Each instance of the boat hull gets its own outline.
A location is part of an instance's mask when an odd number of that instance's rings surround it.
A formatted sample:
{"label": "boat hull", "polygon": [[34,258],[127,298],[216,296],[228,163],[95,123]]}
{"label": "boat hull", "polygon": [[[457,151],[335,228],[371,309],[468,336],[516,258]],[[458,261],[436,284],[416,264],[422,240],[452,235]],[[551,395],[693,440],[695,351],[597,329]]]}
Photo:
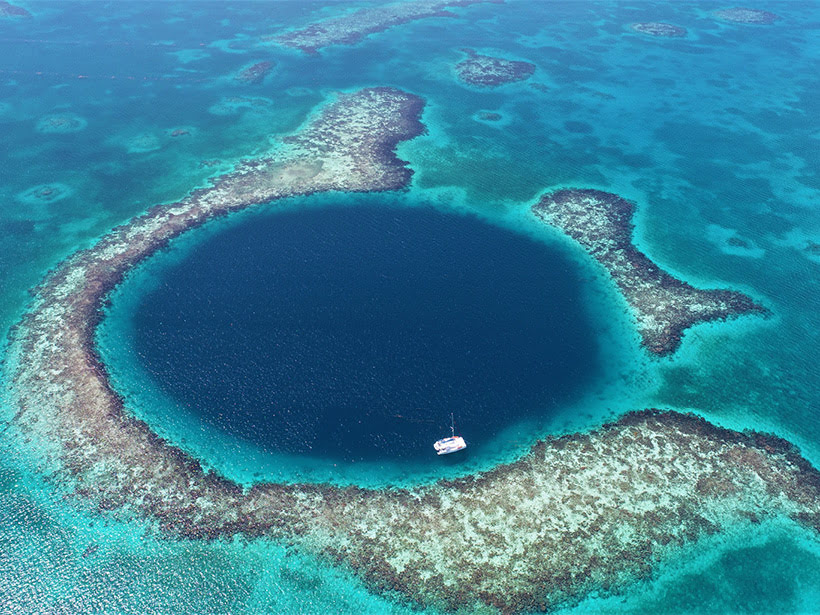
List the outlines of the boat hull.
{"label": "boat hull", "polygon": [[452,437],[442,439],[434,443],[434,448],[439,456],[453,453],[463,450],[467,447],[465,440],[460,436],[454,436]]}

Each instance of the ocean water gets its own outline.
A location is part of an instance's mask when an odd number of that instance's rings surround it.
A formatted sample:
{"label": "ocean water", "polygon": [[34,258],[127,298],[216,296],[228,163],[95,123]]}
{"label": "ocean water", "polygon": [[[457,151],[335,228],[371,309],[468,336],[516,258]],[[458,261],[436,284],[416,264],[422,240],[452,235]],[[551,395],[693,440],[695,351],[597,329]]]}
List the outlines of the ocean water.
{"label": "ocean water", "polygon": [[[189,234],[137,270],[117,292],[99,343],[121,393],[162,433],[244,484],[263,478],[328,480],[350,484],[411,483],[474,471],[514,457],[541,435],[591,427],[630,409],[655,406],[695,410],[721,425],[772,431],[797,443],[814,465],[820,464],[819,258],[810,246],[819,243],[820,80],[817,75],[820,4],[802,1],[745,3],[782,16],[769,27],[720,22],[710,14],[720,2],[510,2],[454,9],[458,16],[408,23],[349,47],[332,47],[310,57],[262,42],[260,37],[367,3],[259,2],[67,2],[23,1],[33,19],[0,19],[0,124],[3,134],[0,192],[0,327],[4,333],[23,315],[31,288],[62,259],[153,204],[174,201],[239,159],[264,151],[274,137],[295,130],[314,106],[336,91],[376,85],[393,85],[424,97],[427,134],[398,147],[415,172],[407,193],[393,197],[341,197],[334,205],[319,198],[237,215]],[[562,290],[551,308],[577,304],[577,312],[558,314],[589,334],[582,350],[595,356],[559,400],[546,400],[545,381],[528,380],[514,411],[487,425],[458,424],[471,437],[471,457],[439,466],[413,457],[409,443],[399,462],[380,452],[325,449],[313,455],[218,421],[201,430],[203,415],[220,411],[216,404],[204,409],[151,370],[145,356],[148,307],[174,309],[162,296],[164,279],[195,286],[198,264],[255,230],[302,232],[325,211],[348,226],[370,215],[377,232],[395,215],[422,239],[440,241],[432,256],[446,257],[445,241],[482,237],[510,271],[515,256],[547,259],[545,268],[521,267],[522,281],[557,274],[523,295],[534,302],[551,288]],[[275,545],[241,541],[203,544],[163,540],[149,527],[92,514],[62,495],[5,434],[0,491],[0,612],[188,612],[402,612],[404,608],[367,592],[358,579]],[[646,357],[612,287],[578,250],[549,229],[533,227],[526,210],[540,193],[561,186],[587,186],[614,192],[637,201],[637,244],[666,269],[698,285],[740,288],[771,309],[774,317],[700,326],[688,332],[680,352],[663,361]],[[782,522],[694,546],[618,597],[592,596],[575,609],[580,612],[817,612],[820,559],[816,538]],[[530,80],[487,91],[462,86],[452,73],[461,46],[537,64]],[[660,40],[628,29],[636,21],[665,21],[687,28],[686,37]],[[263,59],[278,63],[261,85],[243,85],[232,78],[240,68]],[[235,284],[276,253],[254,244],[233,274]],[[446,416],[401,433],[424,443],[448,426]],[[405,257],[376,232],[367,240],[376,252]],[[411,297],[425,288],[395,285],[393,296]],[[49,131],[55,116],[68,118],[71,131]],[[333,244],[316,236],[314,254],[330,253]],[[516,325],[546,326],[527,312]],[[121,340],[133,339],[133,351],[113,352]],[[482,110],[500,113],[500,122],[481,121]],[[431,411],[454,401],[441,391]],[[45,184],[53,188],[48,199],[34,197]],[[290,313],[302,318],[295,293]],[[460,416],[478,403],[467,397]],[[462,299],[466,286],[446,289]]]}
{"label": "ocean water", "polygon": [[[560,244],[552,244],[464,213],[447,212],[406,196],[376,195],[328,195],[297,199],[293,206],[253,213],[215,233],[206,228],[207,239],[192,236],[188,248],[154,258],[115,294],[99,336],[103,359],[127,393],[138,413],[180,445],[196,446],[200,456],[242,481],[230,468],[246,467],[249,449],[271,468],[290,466],[337,468],[337,480],[355,471],[351,464],[363,462],[385,480],[392,471],[455,469],[507,446],[512,432],[522,421],[555,420],[603,376],[597,323],[584,307],[581,273]],[[450,413],[457,417],[459,431],[472,445],[466,454],[441,460],[431,453],[432,443],[450,432]],[[209,443],[220,438],[220,430],[238,445],[233,455],[206,453]],[[282,472],[267,474],[255,463],[255,478],[288,479]]]}

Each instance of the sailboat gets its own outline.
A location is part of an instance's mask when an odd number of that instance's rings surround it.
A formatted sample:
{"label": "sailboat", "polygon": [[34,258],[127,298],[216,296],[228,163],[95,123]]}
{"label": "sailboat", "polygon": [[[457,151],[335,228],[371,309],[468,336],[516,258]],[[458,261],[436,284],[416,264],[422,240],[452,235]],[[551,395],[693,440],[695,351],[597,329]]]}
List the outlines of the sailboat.
{"label": "sailboat", "polygon": [[439,456],[452,453],[465,449],[467,445],[463,437],[455,435],[453,414],[451,412],[451,436],[439,440],[434,443],[434,448]]}

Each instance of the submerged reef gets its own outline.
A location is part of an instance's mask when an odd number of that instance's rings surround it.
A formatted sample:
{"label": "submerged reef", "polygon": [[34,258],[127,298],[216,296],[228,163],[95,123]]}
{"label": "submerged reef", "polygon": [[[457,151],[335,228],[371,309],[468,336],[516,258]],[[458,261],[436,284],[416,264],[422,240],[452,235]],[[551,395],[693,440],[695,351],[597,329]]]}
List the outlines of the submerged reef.
{"label": "submerged reef", "polygon": [[269,109],[272,105],[272,99],[264,97],[230,96],[232,97],[224,97],[219,101],[208,108],[209,112],[215,115],[229,115],[241,113],[244,110],[264,110]]}
{"label": "submerged reef", "polygon": [[380,32],[397,25],[429,17],[456,16],[445,8],[465,6],[476,3],[489,2],[500,3],[504,0],[414,0],[364,8],[349,14],[317,22],[301,29],[270,37],[264,39],[281,45],[298,49],[311,54],[317,53],[319,49],[332,45],[354,45],[370,34]]}
{"label": "submerged reef", "polygon": [[[16,412],[5,431],[76,504],[112,514],[153,519],[157,530],[173,538],[204,539],[239,537],[276,539],[358,573],[371,589],[416,606],[509,613],[548,609],[578,600],[591,592],[614,592],[652,569],[668,550],[728,528],[783,516],[820,532],[820,475],[790,444],[773,436],[720,429],[695,416],[654,410],[631,413],[595,431],[544,439],[517,461],[474,476],[407,489],[264,483],[245,488],[202,468],[199,461],[165,441],[129,412],[95,353],[94,336],[107,295],[134,266],[180,234],[215,217],[287,196],[332,190],[359,191],[393,190],[406,186],[412,172],[394,154],[396,143],[420,134],[423,100],[391,88],[376,88],[341,96],[266,156],[244,162],[178,202],[155,207],[102,237],[95,245],[68,258],[35,289],[31,308],[11,332],[3,371]],[[585,219],[575,205],[609,219],[598,210],[622,203],[617,197],[588,190],[545,197],[544,215],[553,215],[551,202],[572,201],[573,207],[556,207]],[[631,206],[621,205],[620,224],[590,225],[602,244],[629,239]]]}
{"label": "submerged reef", "polygon": [[632,244],[634,204],[616,195],[591,189],[566,189],[547,194],[532,208],[537,217],[562,231],[577,242],[607,270],[632,310],[644,345],[651,352],[658,355],[669,355],[679,347],[684,330],[696,323],[726,319],[746,313],[766,314],[767,310],[742,293],[723,289],[700,290],[664,271]]}
{"label": "submerged reef", "polygon": [[808,241],[804,249],[808,254],[820,256],[820,244],[812,241]]}
{"label": "submerged reef", "polygon": [[685,28],[662,22],[641,22],[630,24],[632,29],[640,33],[658,37],[680,37],[685,36],[687,32]]}
{"label": "submerged reef", "polygon": [[474,50],[466,48],[461,50],[470,57],[456,65],[455,69],[460,79],[468,84],[481,87],[496,87],[504,84],[527,79],[535,72],[535,65],[525,61],[514,61],[501,58],[478,54]]}
{"label": "submerged reef", "polygon": [[723,20],[739,23],[766,25],[773,23],[781,17],[773,13],[763,10],[738,7],[714,11],[713,13],[716,17]]}
{"label": "submerged reef", "polygon": [[55,114],[45,116],[38,121],[36,127],[36,131],[40,133],[47,134],[55,133],[58,134],[77,132],[87,127],[87,120],[79,116],[72,114]]}
{"label": "submerged reef", "polygon": [[255,85],[261,83],[274,66],[274,63],[270,61],[262,61],[240,70],[236,75],[234,79],[243,83]]}
{"label": "submerged reef", "polygon": [[30,12],[23,8],[4,1],[0,1],[0,17],[30,17],[32,16]]}
{"label": "submerged reef", "polygon": [[129,153],[137,154],[138,153],[145,153],[155,151],[160,149],[162,145],[159,135],[153,132],[144,132],[138,134],[126,137],[121,137],[119,144]]}
{"label": "submerged reef", "polygon": [[34,186],[16,195],[17,200],[27,204],[37,204],[50,203],[61,200],[71,195],[73,191],[69,186],[59,183],[50,183],[48,184],[42,184]]}
{"label": "submerged reef", "polygon": [[504,117],[500,113],[488,111],[483,111],[478,113],[478,119],[485,121],[494,122],[500,121]]}

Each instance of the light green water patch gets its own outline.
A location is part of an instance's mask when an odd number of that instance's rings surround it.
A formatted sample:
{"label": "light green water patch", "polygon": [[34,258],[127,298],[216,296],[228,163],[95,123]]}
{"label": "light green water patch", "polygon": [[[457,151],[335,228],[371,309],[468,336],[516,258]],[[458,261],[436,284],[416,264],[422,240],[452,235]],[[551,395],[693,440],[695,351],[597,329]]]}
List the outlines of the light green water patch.
{"label": "light green water patch", "polygon": [[146,153],[158,150],[162,145],[162,137],[161,130],[157,128],[153,130],[135,132],[137,133],[128,132],[112,135],[107,144],[121,148],[130,154],[135,154]]}
{"label": "light green water patch", "polygon": [[[39,184],[20,192],[16,196],[16,200],[21,203],[28,206],[38,207],[56,202],[67,198],[73,194],[72,188],[64,183],[54,182],[53,183]],[[31,212],[31,207],[26,211]]]}
{"label": "light green water patch", "polygon": [[[752,429],[774,433],[798,445],[806,456],[816,464],[820,456],[817,440],[816,390],[817,368],[814,358],[818,342],[818,333],[813,319],[808,317],[787,298],[785,302],[773,294],[765,304],[774,311],[770,319],[742,318],[731,322],[703,324],[690,330],[681,348],[673,359],[661,367],[662,377],[654,404],[682,409],[693,408],[711,421],[733,429]],[[782,288],[791,292],[795,279],[787,274]],[[806,301],[812,303],[813,299],[807,296]]]}
{"label": "light green water patch", "polygon": [[714,224],[709,224],[706,229],[706,237],[711,242],[723,253],[728,255],[752,258],[762,258],[765,254],[765,249],[758,246],[751,240],[740,235],[736,229],[727,228]]}
{"label": "light green water patch", "polygon": [[27,105],[23,105],[16,101],[13,103],[5,101],[0,101],[0,123],[9,123],[33,119],[33,111]]}
{"label": "light green water patch", "polygon": [[215,115],[233,115],[248,111],[252,111],[258,113],[265,113],[272,104],[272,99],[259,96],[232,96],[222,98],[222,99],[208,108],[209,112]]}
{"label": "light green water patch", "polygon": [[[770,307],[770,298],[763,288],[755,288],[750,273],[760,266],[755,260],[764,256],[765,251],[755,243],[753,238],[760,236],[754,229],[743,223],[741,215],[737,217],[738,227],[726,227],[713,223],[701,210],[703,203],[696,198],[698,191],[694,185],[682,179],[661,182],[643,181],[639,173],[633,171],[614,184],[610,190],[636,203],[632,219],[634,227],[631,243],[671,275],[700,288],[729,288],[743,292],[765,306]],[[734,237],[742,244],[735,247],[728,241]],[[740,256],[753,258],[736,258]]]}
{"label": "light green water patch", "polygon": [[[434,103],[425,112],[424,121],[428,128],[428,134],[401,146],[399,156],[410,161],[417,174],[413,183],[424,190],[451,186],[463,188],[472,200],[494,202],[509,200],[526,202],[546,187],[567,182],[570,177],[576,177],[582,185],[590,182],[599,183],[601,177],[594,168],[561,152],[559,147],[528,139],[517,139],[517,131],[522,130],[525,123],[516,117],[506,129],[510,134],[500,135],[497,129],[479,124],[472,119],[473,110],[457,120],[448,118]],[[522,158],[529,162],[522,165]]]}
{"label": "light green water patch", "polygon": [[[810,244],[796,239],[791,247],[783,237],[804,238],[793,230],[780,234],[777,220],[764,213],[753,203],[740,203],[728,208],[713,200],[705,202],[695,188],[683,189],[690,198],[666,199],[653,194],[644,221],[639,210],[638,243],[646,245],[646,252],[679,277],[703,287],[729,287],[749,294],[773,312],[772,318],[744,317],[734,321],[696,326],[686,333],[683,346],[666,368],[656,403],[676,407],[695,407],[711,413],[719,419],[729,416],[737,419],[737,427],[765,429],[799,442],[817,441],[816,398],[817,367],[812,360],[818,345],[816,295],[810,291],[817,265],[806,256]],[[729,232],[756,247],[755,258],[727,253],[725,245],[715,245],[716,237],[725,241]]]}
{"label": "light green water patch", "polygon": [[298,86],[294,86],[285,90],[285,94],[292,97],[319,96],[310,88]]}
{"label": "light green water patch", "polygon": [[216,40],[209,43],[208,47],[225,53],[238,54],[246,54],[254,47],[261,45],[257,37],[238,33],[234,38]]}
{"label": "light green water patch", "polygon": [[820,596],[820,547],[814,535],[809,535],[805,529],[787,521],[778,520],[734,528],[723,534],[705,539],[672,554],[663,561],[650,580],[637,583],[620,594],[609,598],[590,597],[575,607],[560,612],[567,614],[644,613],[696,614],[721,613],[815,613]]}
{"label": "light green water patch", "polygon": [[259,569],[259,575],[245,604],[241,606],[241,611],[250,613],[325,614],[330,603],[337,612],[379,615],[387,614],[433,613],[429,610],[421,611],[402,606],[383,597],[374,596],[363,587],[361,580],[345,570],[336,568],[331,569],[313,559],[263,541],[255,541],[250,543],[231,545],[231,550],[237,550],[245,567]]}
{"label": "light green water patch", "polygon": [[481,109],[481,110],[474,112],[472,117],[476,121],[498,129],[503,129],[511,123],[512,117],[507,113],[505,113],[500,110]]}
{"label": "light green water patch", "polygon": [[799,447],[803,455],[816,465],[820,462],[820,450],[816,436],[817,415],[813,405],[816,392],[812,383],[815,377],[812,366],[800,365],[800,360],[792,362],[790,369],[782,369],[781,364],[789,365],[790,355],[800,354],[802,350],[781,342],[792,336],[783,334],[775,325],[732,332],[743,325],[739,322],[724,324],[723,331],[702,332],[708,325],[691,333],[691,339],[680,348],[679,356],[659,370],[660,380],[652,405],[699,413],[711,422],[735,430],[749,429],[776,434]]}
{"label": "light green water patch", "polygon": [[[795,254],[766,245],[765,253],[752,238],[761,238],[754,226],[746,225],[730,228],[710,223],[699,216],[692,202],[682,208],[677,201],[653,196],[648,208],[639,208],[637,216],[636,241],[650,256],[675,276],[703,288],[730,288],[744,292],[772,311],[771,317],[745,316],[736,320],[701,324],[689,329],[678,352],[664,362],[656,404],[684,409],[696,408],[721,424],[731,416],[733,428],[772,431],[791,440],[808,438],[813,429],[805,410],[812,407],[810,384],[817,377],[805,359],[817,338],[804,314],[813,312],[807,295],[795,303],[795,294],[802,295],[799,273],[795,269]],[[748,248],[739,247],[734,254],[729,251],[728,239],[738,236],[748,244]]]}
{"label": "light green water patch", "polygon": [[808,231],[800,228],[796,228],[781,237],[774,239],[778,244],[795,250],[799,255],[804,257],[813,263],[820,264],[820,229],[814,232]]}
{"label": "light green water patch", "polygon": [[169,52],[169,54],[175,57],[179,63],[185,65],[207,59],[211,58],[211,53],[202,49],[197,48],[193,49],[184,49],[179,51]]}

